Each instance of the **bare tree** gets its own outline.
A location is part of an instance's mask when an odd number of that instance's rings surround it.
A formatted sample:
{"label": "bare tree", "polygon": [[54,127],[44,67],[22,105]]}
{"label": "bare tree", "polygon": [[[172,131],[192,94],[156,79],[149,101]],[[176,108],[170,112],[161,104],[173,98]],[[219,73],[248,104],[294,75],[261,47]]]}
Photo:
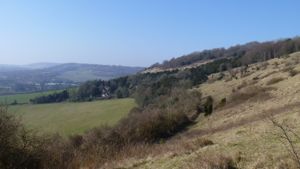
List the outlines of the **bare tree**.
{"label": "bare tree", "polygon": [[276,134],[278,136],[279,140],[285,147],[287,151],[288,151],[292,158],[297,164],[300,169],[300,157],[295,144],[295,140],[300,140],[300,136],[293,130],[287,125],[283,123],[279,123],[273,116],[270,116],[269,119],[275,127],[279,129],[280,133]]}

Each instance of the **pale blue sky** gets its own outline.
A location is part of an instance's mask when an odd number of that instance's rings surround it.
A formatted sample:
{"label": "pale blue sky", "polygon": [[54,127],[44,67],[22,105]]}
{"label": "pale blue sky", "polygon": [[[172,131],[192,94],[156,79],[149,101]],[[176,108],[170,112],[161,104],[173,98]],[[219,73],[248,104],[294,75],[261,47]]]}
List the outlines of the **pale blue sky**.
{"label": "pale blue sky", "polygon": [[256,40],[259,41],[270,40],[300,35],[299,9],[300,5],[300,0],[105,0],[35,0],[0,0],[0,64],[24,64],[36,62],[74,62],[121,65],[140,66],[148,66],[154,63],[200,50],[233,45]]}

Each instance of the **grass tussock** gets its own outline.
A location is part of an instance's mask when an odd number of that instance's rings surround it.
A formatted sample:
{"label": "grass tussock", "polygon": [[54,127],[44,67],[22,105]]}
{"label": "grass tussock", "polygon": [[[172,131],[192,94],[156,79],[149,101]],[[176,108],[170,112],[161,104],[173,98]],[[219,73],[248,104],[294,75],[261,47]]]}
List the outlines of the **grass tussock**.
{"label": "grass tussock", "polygon": [[254,85],[259,81],[256,80],[252,80],[248,81],[244,81],[239,85],[235,88],[238,90],[240,90],[246,87]]}
{"label": "grass tussock", "polygon": [[280,77],[276,77],[271,79],[265,84],[268,85],[272,85],[280,82],[286,79],[281,77]]}
{"label": "grass tussock", "polygon": [[270,72],[258,78],[263,79],[272,75],[278,73],[278,71],[274,71]]}
{"label": "grass tussock", "polygon": [[184,150],[189,151],[195,151],[199,149],[200,148],[206,147],[207,146],[214,145],[213,141],[210,140],[205,138],[200,137],[198,138],[197,138],[191,141],[181,141],[180,143],[184,149]]}
{"label": "grass tussock", "polygon": [[289,71],[289,76],[293,77],[300,73],[298,70],[292,69],[290,70]]}
{"label": "grass tussock", "polygon": [[242,90],[236,91],[230,95],[232,96],[228,97],[230,98],[230,104],[233,105],[241,103],[245,101],[250,100],[266,99],[270,98],[270,95],[268,91],[272,90],[275,88],[267,87],[254,86],[250,86],[248,87],[247,87]]}
{"label": "grass tussock", "polygon": [[235,169],[237,168],[235,163],[232,157],[227,156],[218,154],[199,154],[199,155],[187,164],[187,168],[192,169]]}

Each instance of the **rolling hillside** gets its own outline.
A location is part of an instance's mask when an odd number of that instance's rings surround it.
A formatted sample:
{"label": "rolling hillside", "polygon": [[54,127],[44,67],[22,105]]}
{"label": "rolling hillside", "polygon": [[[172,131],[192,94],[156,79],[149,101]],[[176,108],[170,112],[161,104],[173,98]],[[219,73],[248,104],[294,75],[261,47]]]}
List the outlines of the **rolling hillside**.
{"label": "rolling hillside", "polygon": [[[300,123],[298,122],[300,107],[299,97],[300,53],[296,53],[300,48],[299,38],[261,43],[251,43],[233,49],[219,50],[212,50],[211,53],[232,54],[227,57],[210,58],[204,62],[194,62],[186,65],[167,68],[163,67],[157,72],[145,71],[132,76],[122,77],[106,81],[91,81],[81,84],[73,94],[75,103],[65,102],[52,104],[26,105],[12,106],[9,111],[22,119],[26,127],[44,133],[59,133],[64,136],[79,134],[73,137],[63,138],[51,135],[54,142],[50,142],[50,151],[46,150],[48,158],[52,158],[53,151],[63,156],[67,152],[71,162],[66,164],[63,158],[59,158],[60,162],[51,164],[55,166],[71,166],[93,168],[113,168],[142,169],[152,168],[165,169],[198,168],[202,169],[271,168],[283,168],[296,169],[300,166],[298,153],[300,149]],[[80,83],[80,79],[72,77],[74,70],[79,70],[76,75],[89,77],[83,68],[76,64],[68,64],[55,66],[39,70],[40,73],[47,72],[39,77],[55,77],[52,79],[70,78],[75,82]],[[110,100],[91,102],[82,102],[109,98],[128,98],[119,100]],[[55,101],[56,97],[49,95],[51,102]],[[127,99],[132,96],[136,99],[136,105],[133,99]],[[93,70],[94,65],[90,65],[89,70]],[[241,53],[233,54],[241,50]],[[62,72],[68,72],[65,76]],[[6,109],[2,108],[5,114]]]}
{"label": "rolling hillside", "polygon": [[148,154],[141,158],[138,153],[131,159],[126,158],[113,166],[116,168],[139,169],[156,168],[160,169],[203,168],[215,168],[211,166],[226,168],[233,166],[237,168],[249,169],[258,168],[286,168],[295,169],[299,167],[295,161],[288,142],[283,136],[283,132],[280,128],[273,124],[272,120],[288,129],[288,134],[291,139],[297,152],[300,148],[300,141],[297,135],[300,131],[299,115],[300,109],[299,97],[300,85],[300,53],[295,53],[286,58],[274,59],[265,62],[249,65],[245,74],[240,73],[241,68],[234,69],[230,72],[227,71],[211,75],[208,81],[193,89],[200,90],[204,96],[212,96],[214,103],[214,112],[208,117],[201,116],[197,119],[197,123],[186,131],[169,140],[165,143],[153,146],[149,148],[143,148]]}
{"label": "rolling hillside", "polygon": [[250,42],[242,45],[238,45],[232,46],[228,48],[218,48],[207,50],[199,51],[179,57],[164,61],[163,63],[157,63],[148,68],[145,72],[152,72],[167,71],[179,69],[183,69],[196,67],[207,63],[215,60],[235,58],[240,58],[240,62],[243,64],[248,64],[254,62],[258,62],[285,55],[287,53],[291,53],[296,52],[300,50],[300,40],[299,36],[294,38],[290,38],[271,41],[263,42]]}

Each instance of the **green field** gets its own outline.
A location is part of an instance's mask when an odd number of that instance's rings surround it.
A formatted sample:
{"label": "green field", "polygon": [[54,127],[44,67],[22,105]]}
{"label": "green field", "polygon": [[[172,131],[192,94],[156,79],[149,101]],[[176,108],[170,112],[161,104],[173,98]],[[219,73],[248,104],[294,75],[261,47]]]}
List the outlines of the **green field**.
{"label": "green field", "polygon": [[29,104],[25,105],[18,105],[9,107],[9,112],[21,117],[21,121],[29,128],[37,131],[43,133],[58,133],[62,135],[69,135],[82,133],[88,129],[106,124],[109,125],[113,125],[114,124],[123,117],[126,116],[130,109],[136,106],[134,99],[116,99],[112,100],[108,100],[89,102],[71,103],[67,102],[65,103],[45,104],[33,105]]}
{"label": "green field", "polygon": [[30,93],[20,94],[6,95],[0,96],[0,103],[3,104],[10,104],[14,102],[15,101],[17,101],[18,104],[25,104],[30,102],[30,99],[34,99],[33,98],[45,95],[51,94],[55,92],[59,92],[57,91],[45,91],[47,92],[42,92]]}

